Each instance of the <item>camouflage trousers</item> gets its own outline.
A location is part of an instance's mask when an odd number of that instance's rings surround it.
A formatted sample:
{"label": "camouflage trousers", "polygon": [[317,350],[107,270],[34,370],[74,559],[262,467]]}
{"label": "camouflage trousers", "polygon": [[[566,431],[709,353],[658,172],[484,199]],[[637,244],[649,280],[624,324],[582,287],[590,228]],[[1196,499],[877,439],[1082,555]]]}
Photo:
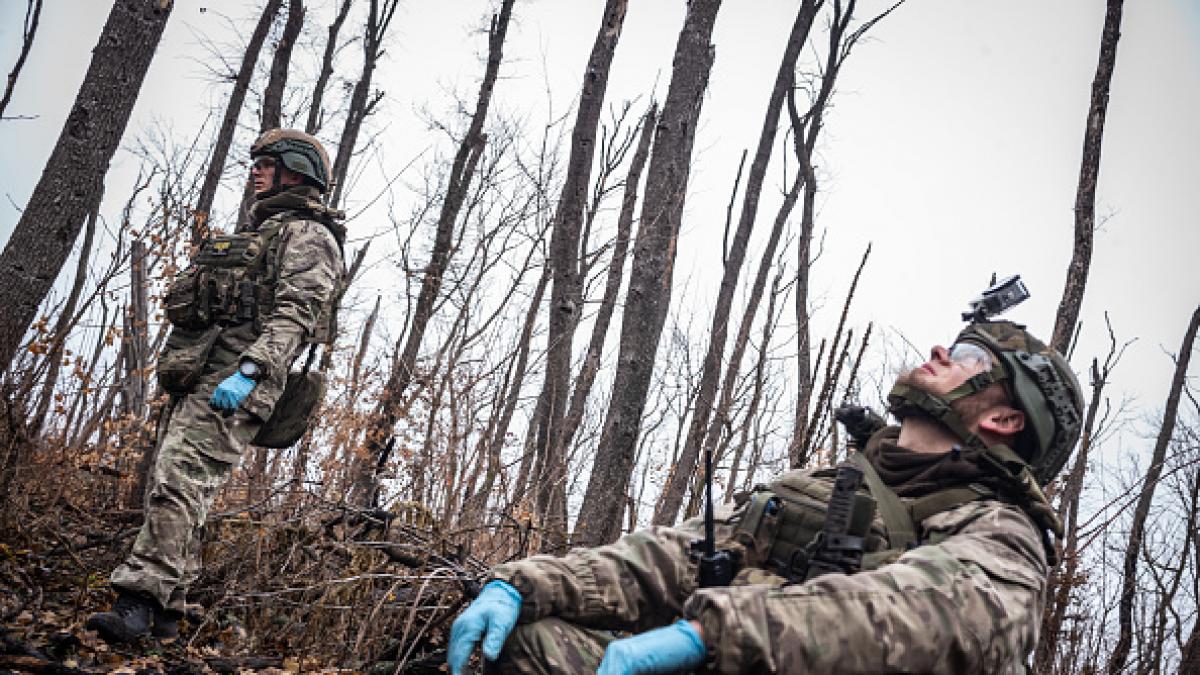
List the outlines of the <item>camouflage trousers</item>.
{"label": "camouflage trousers", "polygon": [[486,673],[499,673],[503,675],[547,675],[558,674],[595,673],[602,659],[607,645],[617,637],[613,632],[588,629],[555,617],[551,617],[531,623],[517,626],[508,637],[499,661],[484,668]]}
{"label": "camouflage trousers", "polygon": [[148,477],[143,523],[129,557],[111,573],[110,581],[115,588],[151,596],[167,609],[183,611],[188,587],[198,578],[201,567],[202,530],[217,491],[228,480],[236,463],[217,458],[237,457],[262,426],[262,420],[240,408],[227,418],[209,406],[212,387],[201,387],[174,402],[165,431],[161,436],[155,463]]}

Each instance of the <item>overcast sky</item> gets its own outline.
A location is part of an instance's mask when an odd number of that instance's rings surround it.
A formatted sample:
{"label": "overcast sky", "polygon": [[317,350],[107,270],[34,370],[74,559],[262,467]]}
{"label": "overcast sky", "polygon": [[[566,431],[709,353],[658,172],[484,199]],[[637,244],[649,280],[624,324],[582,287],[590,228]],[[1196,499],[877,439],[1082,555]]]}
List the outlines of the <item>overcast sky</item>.
{"label": "overcast sky", "polygon": [[[815,335],[828,333],[861,252],[872,242],[873,257],[863,277],[853,319],[900,332],[920,347],[951,339],[966,301],[980,290],[991,273],[1023,275],[1034,297],[1011,315],[1048,339],[1070,252],[1083,128],[1105,10],[1102,0],[910,0],[874,29],[845,65],[819,160],[823,179],[818,226],[826,232],[825,251],[814,272]],[[1192,0],[1157,0],[1127,3],[1105,134],[1097,206],[1104,227],[1098,232],[1082,319],[1085,333],[1073,362],[1078,372],[1107,347],[1102,314],[1108,310],[1120,339],[1139,338],[1118,371],[1115,386],[1152,411],[1162,406],[1172,365],[1163,350],[1177,351],[1189,315],[1200,299],[1200,236],[1195,199],[1200,183],[1200,4]],[[725,0],[715,32],[716,61],[703,111],[676,279],[688,292],[675,298],[707,314],[715,296],[715,282],[699,272],[719,266],[721,225],[739,154],[756,143],[766,100],[797,3],[778,0]],[[389,154],[366,169],[349,207],[415,159],[405,178],[416,180],[432,139],[416,111],[447,109],[451,90],[473,98],[485,38],[476,32],[492,5],[476,0],[406,0],[376,83],[388,92],[380,115],[372,122]],[[47,0],[40,31],[7,113],[36,119],[0,121],[0,242],[10,234],[60,131],[111,3],[98,0]],[[603,7],[602,1],[520,0],[497,94],[497,109],[527,119],[531,128],[570,109]],[[229,92],[203,66],[213,61],[200,36],[229,46],[228,58],[239,59],[241,38],[229,29],[229,17],[247,35],[260,2],[178,0],[125,139],[158,120],[186,138]],[[683,1],[632,0],[615,60],[609,94],[610,101],[665,93],[673,48],[685,8]],[[25,2],[0,1],[0,67],[7,71],[15,59]],[[121,152],[114,161],[105,213],[113,219],[137,169],[133,157]],[[331,8],[314,1],[302,50],[319,51]],[[351,225],[354,236],[387,228],[379,211],[368,211]],[[389,280],[382,274],[365,279],[363,293],[389,292]],[[776,159],[766,190],[778,194],[781,173]],[[770,223],[775,198],[760,210],[759,233]],[[859,15],[880,11],[885,4],[863,0]],[[234,193],[227,189],[217,204],[228,212]],[[339,58],[355,69],[357,46]],[[1132,436],[1123,440],[1132,448],[1146,441]]]}

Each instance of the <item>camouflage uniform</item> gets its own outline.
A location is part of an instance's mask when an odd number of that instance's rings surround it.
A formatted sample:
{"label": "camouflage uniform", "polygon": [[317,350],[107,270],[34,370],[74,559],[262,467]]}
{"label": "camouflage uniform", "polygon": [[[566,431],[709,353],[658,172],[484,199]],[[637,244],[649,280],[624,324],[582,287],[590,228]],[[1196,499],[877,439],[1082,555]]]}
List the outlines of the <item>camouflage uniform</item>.
{"label": "camouflage uniform", "polygon": [[[802,584],[784,585],[784,580],[762,570],[743,570],[731,587],[697,589],[697,567],[689,554],[691,541],[702,536],[702,520],[693,519],[676,528],[654,528],[629,534],[609,546],[575,550],[563,557],[538,556],[497,567],[492,576],[510,583],[522,593],[520,624],[510,635],[497,668],[503,672],[530,673],[595,672],[614,630],[638,632],[665,625],[681,616],[699,621],[708,650],[707,669],[723,673],[1024,673],[1024,662],[1036,645],[1048,568],[1041,531],[1019,507],[1001,501],[984,500],[967,503],[924,519],[919,525],[921,542],[934,541],[905,552],[894,563],[853,575],[829,574]],[[727,536],[741,513],[737,508],[718,522],[718,540]]]}
{"label": "camouflage uniform", "polygon": [[[118,589],[148,595],[170,610],[182,611],[188,587],[199,575],[201,530],[217,490],[226,482],[247,444],[256,436],[281,395],[291,364],[311,340],[318,320],[331,314],[346,276],[339,244],[328,225],[300,217],[279,227],[275,278],[265,282],[273,287],[274,306],[269,316],[263,317],[259,332],[252,321],[223,327],[194,390],[175,399],[148,483],[144,523],[127,560],[111,574],[112,585]],[[225,417],[208,404],[216,385],[236,371],[241,359],[252,360],[262,368],[258,383],[233,414]],[[312,187],[295,187],[266,201],[285,204],[319,199],[319,193]]]}

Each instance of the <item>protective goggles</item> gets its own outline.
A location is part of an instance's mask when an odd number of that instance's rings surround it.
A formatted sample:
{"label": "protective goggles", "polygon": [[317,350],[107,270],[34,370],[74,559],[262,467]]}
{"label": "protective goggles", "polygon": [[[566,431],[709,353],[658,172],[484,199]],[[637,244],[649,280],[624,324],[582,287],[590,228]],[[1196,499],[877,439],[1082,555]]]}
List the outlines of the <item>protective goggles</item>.
{"label": "protective goggles", "polygon": [[979,364],[984,371],[991,370],[993,363],[993,358],[990,351],[976,344],[967,342],[960,342],[954,344],[948,351],[950,360],[963,365],[968,365]]}

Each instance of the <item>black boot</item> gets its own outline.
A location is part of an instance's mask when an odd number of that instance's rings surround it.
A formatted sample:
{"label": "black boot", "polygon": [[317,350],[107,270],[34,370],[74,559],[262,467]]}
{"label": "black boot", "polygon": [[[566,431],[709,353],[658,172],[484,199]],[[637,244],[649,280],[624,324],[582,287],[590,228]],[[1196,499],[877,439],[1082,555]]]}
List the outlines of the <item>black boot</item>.
{"label": "black boot", "polygon": [[150,633],[152,617],[156,608],[156,603],[148,598],[121,591],[110,611],[92,614],[86,621],[86,627],[99,633],[102,638],[109,642],[133,643]]}
{"label": "black boot", "polygon": [[162,609],[155,606],[153,613],[153,626],[151,630],[153,637],[161,639],[173,639],[178,637],[179,633],[179,622],[182,617],[182,612],[168,609]]}

